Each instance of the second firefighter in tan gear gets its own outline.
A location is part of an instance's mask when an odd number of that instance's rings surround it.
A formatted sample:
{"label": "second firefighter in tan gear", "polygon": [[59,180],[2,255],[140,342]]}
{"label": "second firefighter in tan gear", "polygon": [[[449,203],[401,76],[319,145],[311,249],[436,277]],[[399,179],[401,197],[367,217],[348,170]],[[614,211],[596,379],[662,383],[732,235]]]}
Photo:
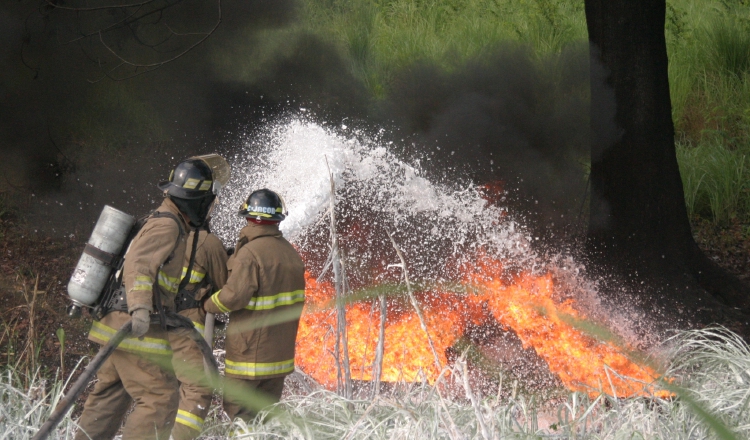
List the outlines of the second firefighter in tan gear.
{"label": "second firefighter in tan gear", "polygon": [[[173,352],[172,364],[180,384],[180,400],[172,436],[173,440],[191,440],[197,438],[201,431],[212,400],[213,389],[208,382],[203,369],[203,355],[195,342],[189,338],[188,330],[180,330],[169,332],[169,339]],[[189,255],[185,258],[182,277],[189,276],[190,280],[184,290],[178,293],[176,301],[176,309],[178,313],[191,319],[196,328],[203,334],[205,329],[205,314],[200,307],[200,300],[223,287],[227,278],[227,253],[221,241],[214,235],[204,230],[198,230],[198,241],[192,271],[187,275]],[[187,242],[191,245],[196,232],[192,230]]]}
{"label": "second firefighter in tan gear", "polygon": [[268,190],[260,190],[252,193],[239,213],[249,221],[242,230],[234,253],[228,260],[229,277],[223,288],[204,303],[205,311],[213,313],[230,312],[225,345],[226,350],[225,369],[228,385],[238,378],[245,387],[262,392],[265,398],[260,400],[230,392],[233,388],[225,385],[224,408],[231,420],[237,417],[247,421],[253,418],[262,405],[280,400],[285,376],[294,371],[295,344],[299,321],[305,298],[304,263],[297,252],[279,231],[279,222],[284,219],[283,204],[278,195]]}

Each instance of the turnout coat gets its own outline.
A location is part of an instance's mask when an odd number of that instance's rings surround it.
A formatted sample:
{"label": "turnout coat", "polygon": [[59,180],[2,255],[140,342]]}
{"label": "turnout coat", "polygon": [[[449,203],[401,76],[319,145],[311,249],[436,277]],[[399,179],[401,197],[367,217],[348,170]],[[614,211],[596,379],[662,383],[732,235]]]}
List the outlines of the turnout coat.
{"label": "turnout coat", "polygon": [[[178,440],[192,440],[198,437],[202,429],[212,401],[213,389],[203,373],[203,355],[195,341],[190,336],[190,332],[181,329],[169,332],[169,341],[173,351],[172,363],[176,376],[180,383],[180,399],[171,439]],[[189,280],[183,291],[178,293],[176,300],[176,308],[180,314],[190,319],[201,334],[205,335],[205,315],[199,307],[202,299],[223,287],[227,278],[226,264],[228,257],[226,251],[218,237],[204,230],[192,230],[189,235],[181,278],[187,275],[193,240],[197,232],[198,240],[194,263],[189,275]]]}
{"label": "turnout coat", "polygon": [[299,255],[278,229],[278,224],[262,225],[250,223],[241,230],[234,254],[228,259],[227,267],[229,275],[226,284],[204,304],[205,311],[215,313],[230,312],[226,341],[225,375],[232,377],[254,380],[282,377],[294,371],[295,341],[305,297],[304,263]]}
{"label": "turnout coat", "polygon": [[[178,289],[181,277],[189,227],[173,202],[166,198],[156,211],[171,213],[179,222],[165,216],[149,218],[132,241],[126,254],[123,269],[123,280],[129,313],[137,309],[144,308],[152,312],[156,312],[155,302],[159,297],[165,310],[174,310],[174,299]],[[165,331],[158,325],[151,325],[149,331],[141,338],[127,338],[118,346],[118,350],[155,355],[171,355],[172,351]],[[99,321],[94,321],[89,334],[89,339],[102,345],[107,343],[111,338],[130,318],[129,314],[121,311],[111,311]]]}

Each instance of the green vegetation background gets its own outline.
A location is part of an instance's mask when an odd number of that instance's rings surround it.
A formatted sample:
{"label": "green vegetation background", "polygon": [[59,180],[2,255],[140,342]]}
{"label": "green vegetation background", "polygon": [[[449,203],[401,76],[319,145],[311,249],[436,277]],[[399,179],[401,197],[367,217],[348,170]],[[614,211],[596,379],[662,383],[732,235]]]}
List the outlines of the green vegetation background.
{"label": "green vegetation background", "polygon": [[[746,0],[672,0],[667,2],[666,33],[670,63],[670,81],[678,154],[689,212],[722,224],[738,218],[746,220],[750,212],[750,176],[748,156],[750,152],[750,2]],[[364,83],[375,96],[382,96],[388,89],[394,71],[404,68],[418,60],[433,61],[450,70],[504,41],[513,41],[530,46],[540,62],[587,39],[583,0],[306,0],[304,17],[311,32],[326,35],[336,43],[349,62],[351,72]]]}

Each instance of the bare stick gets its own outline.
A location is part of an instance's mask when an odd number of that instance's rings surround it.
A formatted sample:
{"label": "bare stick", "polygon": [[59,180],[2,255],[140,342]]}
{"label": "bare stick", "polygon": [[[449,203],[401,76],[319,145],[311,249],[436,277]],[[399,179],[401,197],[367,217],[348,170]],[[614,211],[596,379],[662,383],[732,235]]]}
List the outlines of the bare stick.
{"label": "bare stick", "polygon": [[380,318],[379,335],[376,350],[376,355],[373,368],[373,373],[372,377],[374,382],[373,391],[372,395],[373,399],[380,393],[380,389],[384,351],[385,329],[387,308],[386,303],[385,296],[381,294],[378,297],[380,305]]}
{"label": "bare stick", "polygon": [[421,327],[425,333],[435,361],[438,371],[442,370],[442,366],[432,340],[428,331],[425,319],[413,294],[410,283],[405,259],[401,251],[390,232],[388,232],[388,235],[396,252],[401,262],[405,282],[409,298],[419,318]]}
{"label": "bare stick", "polygon": [[340,252],[336,231],[335,212],[335,186],[334,179],[326,158],[329,173],[331,198],[330,199],[330,218],[331,248],[331,258],[334,277],[335,292],[336,298],[337,320],[336,344],[335,348],[337,364],[341,355],[341,361],[343,368],[343,385],[344,397],[351,400],[352,394],[352,383],[348,348],[348,344],[345,303],[344,298],[346,291],[345,274]]}
{"label": "bare stick", "polygon": [[466,395],[469,399],[475,412],[482,436],[485,440],[489,440],[492,438],[490,435],[484,420],[484,416],[482,412],[481,407],[469,384],[468,371],[466,367],[466,353],[465,351],[456,362],[454,368],[461,375]]}

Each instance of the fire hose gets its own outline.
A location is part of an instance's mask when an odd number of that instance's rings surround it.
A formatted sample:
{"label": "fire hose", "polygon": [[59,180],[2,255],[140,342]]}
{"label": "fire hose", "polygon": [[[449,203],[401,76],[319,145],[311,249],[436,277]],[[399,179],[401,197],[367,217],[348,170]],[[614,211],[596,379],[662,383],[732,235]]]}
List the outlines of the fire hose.
{"label": "fire hose", "polygon": [[[205,341],[209,348],[213,346],[213,337],[215,326],[215,315],[212,313],[206,313],[204,333],[205,337]],[[213,368],[210,364],[211,363],[204,355],[204,367],[206,374],[210,376],[211,372]],[[210,359],[214,359],[212,355]]]}
{"label": "fire hose", "polygon": [[[85,388],[90,380],[119,345],[132,332],[132,322],[128,320],[118,331],[99,351],[76,381],[70,388],[65,396],[61,399],[49,418],[31,440],[46,440],[68,412],[77,398]],[[213,356],[212,350],[204,338],[194,326],[190,319],[176,313],[166,312],[166,324],[169,330],[183,328],[191,330],[189,334],[191,339],[196,342],[203,355],[205,368],[211,385],[215,388],[220,388],[220,378],[217,361]],[[160,319],[158,315],[152,315],[151,325],[160,325]]]}

